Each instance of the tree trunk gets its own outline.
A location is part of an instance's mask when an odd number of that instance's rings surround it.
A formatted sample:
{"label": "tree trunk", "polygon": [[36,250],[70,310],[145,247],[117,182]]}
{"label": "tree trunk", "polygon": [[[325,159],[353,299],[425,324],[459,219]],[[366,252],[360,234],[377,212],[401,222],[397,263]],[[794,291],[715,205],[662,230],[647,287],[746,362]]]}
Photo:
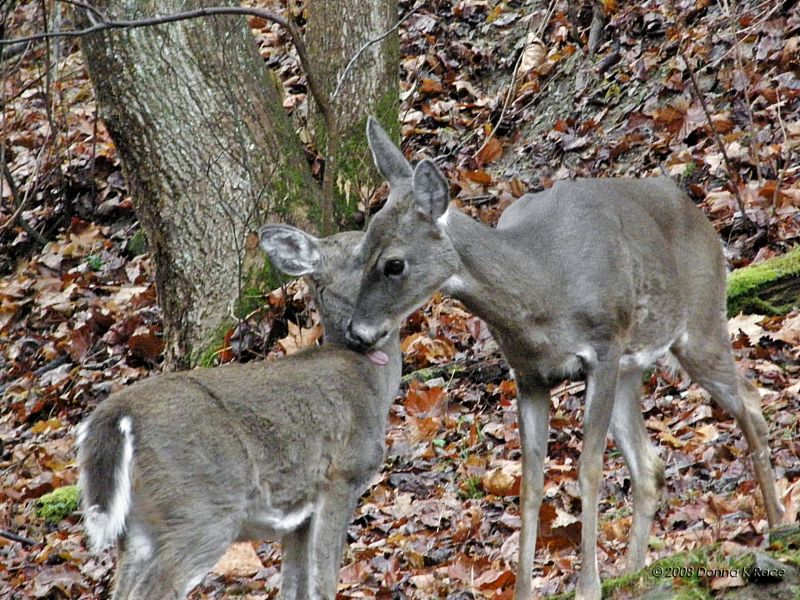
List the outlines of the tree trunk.
{"label": "tree trunk", "polygon": [[[245,17],[226,16],[198,19],[154,27],[98,33],[83,40],[83,49],[104,120],[119,152],[137,212],[155,260],[157,289],[164,320],[166,369],[180,367],[193,363],[230,313],[251,268],[264,264],[255,244],[246,244],[246,234],[268,220],[279,220],[314,229],[319,217],[319,187],[313,179],[291,123],[282,107],[280,87],[261,59]],[[173,13],[203,5],[220,5],[214,1],[143,0],[138,2],[106,0],[92,4],[112,18],[132,18]]]}
{"label": "tree trunk", "polygon": [[[367,116],[373,115],[398,139],[399,84],[399,35],[395,30],[380,41],[372,45],[357,58],[349,70],[337,96],[331,99],[331,107],[337,124],[333,139],[338,141],[327,166],[333,165],[333,173],[329,172],[336,196],[336,221],[347,227],[350,215],[356,210],[359,198],[367,200],[374,187],[382,182],[372,164],[365,133]],[[394,27],[398,19],[398,0],[309,0],[306,40],[310,58],[327,97],[331,98],[337,86],[338,80],[350,61],[368,41],[379,37]],[[317,110],[311,119],[317,146],[321,151],[326,152],[328,134]]]}

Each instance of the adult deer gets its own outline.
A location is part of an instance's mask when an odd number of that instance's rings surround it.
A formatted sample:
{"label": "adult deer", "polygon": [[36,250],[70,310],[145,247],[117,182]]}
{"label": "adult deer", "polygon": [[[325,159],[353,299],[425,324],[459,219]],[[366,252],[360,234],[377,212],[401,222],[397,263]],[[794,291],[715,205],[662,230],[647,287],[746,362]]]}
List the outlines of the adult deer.
{"label": "adult deer", "polygon": [[639,404],[643,369],[668,352],[738,421],[750,448],[770,527],[778,524],[782,513],[774,483],[768,445],[768,430],[755,386],[736,374],[725,321],[725,265],[718,236],[703,215],[669,179],[595,179],[559,182],[547,191],[522,197],[504,211],[496,229],[483,226],[449,204],[449,184],[433,161],[424,159],[413,169],[375,120],[368,121],[367,133],[375,164],[391,186],[387,205],[371,220],[363,246],[365,270],[348,334],[352,347],[365,351],[390,338],[404,317],[438,289],[462,301],[467,308],[486,321],[514,373],[518,389],[518,417],[523,463],[520,546],[515,599],[531,598],[531,572],[543,486],[543,467],[548,437],[549,387],[563,378],[584,373],[587,383],[583,446],[579,474],[582,503],[582,566],[576,598],[596,600],[602,596],[596,554],[598,497],[608,425],[631,471],[634,511],[627,561],[631,570],[644,566],[646,547],[663,480],[663,466],[649,440]]}
{"label": "adult deer", "polygon": [[346,530],[357,500],[382,462],[387,414],[399,386],[401,362],[398,334],[390,335],[367,357],[344,347],[345,329],[358,288],[361,266],[352,250],[364,234],[344,233],[320,240],[288,226],[268,225],[260,230],[260,241],[275,266],[290,274],[310,277],[325,333],[325,344],[274,362],[239,364],[152,377],[116,393],[102,403],[78,429],[78,460],[85,527],[95,549],[117,542],[120,552],[113,599],[120,600],[183,599],[234,541],[266,538],[281,539],[283,550],[281,597],[285,600],[333,600],[336,594],[340,561]]}

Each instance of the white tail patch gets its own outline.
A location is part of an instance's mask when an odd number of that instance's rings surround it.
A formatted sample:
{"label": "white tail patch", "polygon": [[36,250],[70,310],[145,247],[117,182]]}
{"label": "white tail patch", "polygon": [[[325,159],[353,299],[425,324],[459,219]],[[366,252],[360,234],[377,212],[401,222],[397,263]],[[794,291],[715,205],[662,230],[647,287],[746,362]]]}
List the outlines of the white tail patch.
{"label": "white tail patch", "polygon": [[[120,418],[118,427],[123,437],[122,453],[115,474],[115,489],[107,512],[103,512],[98,504],[85,508],[84,525],[93,550],[97,552],[114,543],[123,533],[131,501],[131,465],[133,457],[133,440],[131,418],[127,416]],[[86,481],[80,481],[80,487],[86,490]],[[85,431],[80,431],[79,438],[85,437]]]}
{"label": "white tail patch", "polygon": [[89,420],[84,420],[77,426],[76,431],[76,444],[78,447],[82,446],[87,434],[88,424]]}

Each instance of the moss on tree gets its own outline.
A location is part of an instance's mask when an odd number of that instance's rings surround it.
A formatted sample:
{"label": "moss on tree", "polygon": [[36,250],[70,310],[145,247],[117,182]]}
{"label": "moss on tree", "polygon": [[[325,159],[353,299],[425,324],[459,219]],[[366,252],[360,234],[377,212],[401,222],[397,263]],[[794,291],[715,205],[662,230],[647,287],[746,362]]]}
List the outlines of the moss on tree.
{"label": "moss on tree", "polygon": [[225,316],[209,338],[207,343],[193,357],[192,364],[202,367],[214,366],[216,357],[223,348],[225,343],[225,336],[230,329],[235,326],[238,320],[244,319],[249,315],[263,306],[265,294],[281,286],[291,279],[280,271],[272,266],[266,255],[262,255],[262,261],[260,265],[251,266],[244,278],[245,283],[232,311],[232,315]]}
{"label": "moss on tree", "polygon": [[728,316],[732,317],[741,312],[774,315],[783,315],[800,305],[800,245],[786,254],[778,256],[758,264],[733,271],[728,278],[727,300]]}

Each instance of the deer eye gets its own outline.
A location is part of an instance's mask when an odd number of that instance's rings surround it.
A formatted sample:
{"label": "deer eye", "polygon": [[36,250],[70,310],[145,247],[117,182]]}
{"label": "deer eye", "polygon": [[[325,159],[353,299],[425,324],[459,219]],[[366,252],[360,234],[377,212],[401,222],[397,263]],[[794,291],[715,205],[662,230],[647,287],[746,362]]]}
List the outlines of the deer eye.
{"label": "deer eye", "polygon": [[385,262],[384,267],[384,274],[388,277],[396,277],[402,275],[405,269],[405,262],[401,259],[390,259]]}

